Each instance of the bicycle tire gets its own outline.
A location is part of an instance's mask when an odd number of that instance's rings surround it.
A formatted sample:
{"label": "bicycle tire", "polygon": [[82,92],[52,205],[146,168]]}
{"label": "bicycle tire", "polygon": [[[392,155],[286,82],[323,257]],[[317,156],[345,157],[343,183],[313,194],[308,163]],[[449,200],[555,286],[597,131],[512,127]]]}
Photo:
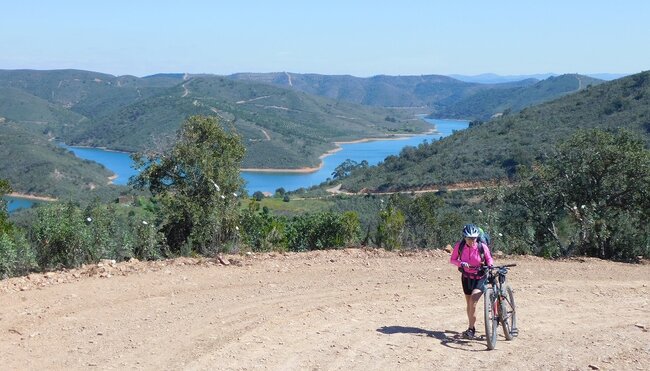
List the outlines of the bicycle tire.
{"label": "bicycle tire", "polygon": [[498,308],[496,304],[496,297],[492,287],[485,289],[484,298],[484,315],[485,329],[487,345],[488,349],[491,350],[495,348],[497,339],[497,328],[499,323],[498,318]]}
{"label": "bicycle tire", "polygon": [[516,314],[516,308],[513,291],[510,285],[504,284],[502,287],[503,292],[505,297],[500,300],[500,314],[501,322],[503,330],[506,340],[511,340],[515,337],[517,333]]}

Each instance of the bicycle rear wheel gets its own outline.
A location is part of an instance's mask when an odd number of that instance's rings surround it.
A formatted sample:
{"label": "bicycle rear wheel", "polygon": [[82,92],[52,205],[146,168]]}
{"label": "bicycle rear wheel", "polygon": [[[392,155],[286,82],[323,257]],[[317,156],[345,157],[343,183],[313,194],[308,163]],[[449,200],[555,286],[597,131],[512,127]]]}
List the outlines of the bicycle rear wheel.
{"label": "bicycle rear wheel", "polygon": [[506,340],[511,340],[517,335],[516,312],[514,297],[512,288],[509,285],[505,284],[502,288],[504,296],[499,300],[500,304],[500,308],[501,322],[503,330]]}
{"label": "bicycle rear wheel", "polygon": [[488,349],[490,350],[494,349],[496,344],[497,338],[497,329],[499,322],[498,310],[496,296],[494,292],[493,288],[489,287],[490,288],[486,288],[484,295],[484,314],[485,330]]}

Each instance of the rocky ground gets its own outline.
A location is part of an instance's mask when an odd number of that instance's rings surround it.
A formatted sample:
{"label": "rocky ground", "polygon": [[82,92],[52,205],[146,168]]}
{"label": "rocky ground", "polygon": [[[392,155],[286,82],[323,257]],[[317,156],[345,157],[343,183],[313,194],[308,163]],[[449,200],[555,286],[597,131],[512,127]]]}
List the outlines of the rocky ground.
{"label": "rocky ground", "polygon": [[[287,370],[420,370],[432,369],[565,370],[650,370],[650,265],[617,263],[592,259],[549,261],[532,257],[497,257],[497,263],[517,263],[508,278],[515,290],[520,336],[509,342],[500,335],[495,351],[487,351],[484,339],[464,340],[458,334],[467,327],[458,271],[448,263],[448,253],[441,251],[398,253],[373,250],[349,249],[304,253],[231,255],[221,259],[182,259],[154,262],[104,262],[74,270],[39,274],[0,281],[0,368],[14,370],[44,369]],[[484,334],[482,316],[479,310],[478,335]]]}

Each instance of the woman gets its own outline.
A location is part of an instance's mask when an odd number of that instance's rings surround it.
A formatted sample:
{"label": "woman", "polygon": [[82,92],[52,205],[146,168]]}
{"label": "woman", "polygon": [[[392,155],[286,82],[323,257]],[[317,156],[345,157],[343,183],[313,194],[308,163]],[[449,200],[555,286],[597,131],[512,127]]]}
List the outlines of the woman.
{"label": "woman", "polygon": [[485,271],[471,267],[480,267],[481,265],[492,266],[493,260],[489,248],[485,243],[478,241],[480,233],[479,228],[472,224],[464,225],[463,232],[463,239],[457,242],[455,246],[450,259],[450,263],[456,265],[462,273],[461,280],[466,302],[466,307],[469,326],[467,330],[463,332],[463,336],[470,339],[475,337],[476,306],[485,289],[487,276]]}

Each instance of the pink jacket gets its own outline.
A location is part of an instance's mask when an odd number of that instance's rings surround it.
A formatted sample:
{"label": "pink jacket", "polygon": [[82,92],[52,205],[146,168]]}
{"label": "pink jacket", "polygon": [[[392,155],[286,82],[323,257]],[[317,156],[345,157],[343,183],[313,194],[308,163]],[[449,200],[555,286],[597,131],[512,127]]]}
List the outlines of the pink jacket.
{"label": "pink jacket", "polygon": [[[478,247],[478,244],[473,247],[467,244],[464,246],[461,257],[458,256],[458,251],[461,241],[456,242],[450,259],[450,263],[460,268],[461,262],[467,262],[471,266],[479,266],[483,264]],[[493,265],[493,260],[489,248],[486,244],[482,243],[484,252],[485,264],[489,266]],[[470,275],[478,275],[478,270],[476,269],[466,268],[465,271]]]}

